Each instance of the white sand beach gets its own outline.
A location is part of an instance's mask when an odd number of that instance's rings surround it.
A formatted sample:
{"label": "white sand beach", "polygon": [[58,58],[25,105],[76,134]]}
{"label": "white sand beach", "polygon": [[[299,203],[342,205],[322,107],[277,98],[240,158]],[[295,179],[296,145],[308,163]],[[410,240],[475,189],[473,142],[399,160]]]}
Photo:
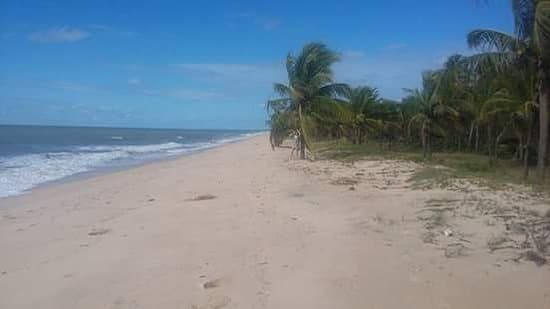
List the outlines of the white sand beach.
{"label": "white sand beach", "polygon": [[[191,309],[206,308],[446,308],[550,308],[550,268],[517,257],[517,251],[504,248],[490,252],[486,243],[506,229],[488,210],[481,216],[474,216],[483,203],[490,209],[525,207],[544,213],[550,206],[543,197],[514,191],[461,190],[413,188],[407,180],[418,166],[412,163],[395,161],[363,161],[352,165],[333,162],[288,160],[289,149],[272,149],[264,135],[192,155],[86,179],[43,187],[21,196],[2,199],[0,205],[0,308],[187,308]],[[426,220],[421,220],[423,207],[436,202],[455,209],[447,219],[453,234],[446,237],[438,226],[426,231]]]}

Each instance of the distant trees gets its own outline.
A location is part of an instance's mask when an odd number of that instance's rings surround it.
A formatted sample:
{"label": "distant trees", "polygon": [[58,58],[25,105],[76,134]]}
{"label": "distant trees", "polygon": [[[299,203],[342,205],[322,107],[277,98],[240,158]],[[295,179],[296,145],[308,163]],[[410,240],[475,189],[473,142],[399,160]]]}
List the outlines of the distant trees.
{"label": "distant trees", "polygon": [[321,43],[310,43],[305,46],[297,57],[287,56],[288,84],[275,84],[274,89],[282,98],[269,101],[268,105],[272,135],[280,140],[292,130],[300,130],[303,141],[302,158],[305,158],[305,147],[310,148],[309,139],[345,138],[356,145],[374,140],[385,143],[390,147],[396,143],[409,147],[421,146],[424,156],[428,158],[433,150],[458,151],[468,151],[487,155],[493,160],[503,157],[520,161],[524,167],[524,177],[529,176],[529,167],[536,163],[538,180],[543,181],[548,153],[548,102],[550,95],[550,0],[512,0],[516,27],[515,36],[493,30],[479,29],[467,34],[467,44],[480,52],[471,56],[451,55],[441,69],[424,72],[422,88],[405,90],[406,95],[399,103],[381,98],[377,89],[367,86],[352,88],[344,84],[334,82],[331,66],[339,60],[338,55]]}

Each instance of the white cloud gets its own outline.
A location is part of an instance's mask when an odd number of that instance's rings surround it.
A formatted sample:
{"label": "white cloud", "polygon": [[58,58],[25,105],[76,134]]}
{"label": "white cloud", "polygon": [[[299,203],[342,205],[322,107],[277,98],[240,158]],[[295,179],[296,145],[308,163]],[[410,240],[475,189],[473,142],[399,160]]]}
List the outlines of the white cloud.
{"label": "white cloud", "polygon": [[132,86],[136,86],[141,84],[141,79],[137,78],[138,77],[133,77],[128,80],[128,85]]}
{"label": "white cloud", "polygon": [[74,42],[85,39],[90,37],[90,33],[86,31],[77,28],[65,27],[59,27],[55,28],[52,28],[48,30],[44,31],[35,32],[29,35],[28,39],[34,42],[45,43],[55,43],[70,42]]}

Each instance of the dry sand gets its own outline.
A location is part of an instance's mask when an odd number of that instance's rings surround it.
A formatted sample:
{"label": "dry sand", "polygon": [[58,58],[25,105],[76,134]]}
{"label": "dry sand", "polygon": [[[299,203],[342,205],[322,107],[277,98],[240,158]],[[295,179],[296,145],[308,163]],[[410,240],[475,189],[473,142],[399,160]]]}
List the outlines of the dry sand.
{"label": "dry sand", "polygon": [[[534,209],[543,214],[550,206],[543,198],[516,190],[487,191],[470,185],[461,189],[415,189],[407,179],[420,167],[412,163],[392,161],[363,161],[350,166],[341,163],[288,161],[289,149],[271,150],[264,135],[175,160],[156,163],[124,171],[37,189],[30,194],[0,200],[0,308],[325,308],[550,308],[550,268],[519,258],[518,241],[501,218]],[[492,240],[498,248],[493,253],[486,247]],[[433,207],[445,207],[442,212],[434,212]],[[453,231],[451,236],[442,235],[445,230]]]}

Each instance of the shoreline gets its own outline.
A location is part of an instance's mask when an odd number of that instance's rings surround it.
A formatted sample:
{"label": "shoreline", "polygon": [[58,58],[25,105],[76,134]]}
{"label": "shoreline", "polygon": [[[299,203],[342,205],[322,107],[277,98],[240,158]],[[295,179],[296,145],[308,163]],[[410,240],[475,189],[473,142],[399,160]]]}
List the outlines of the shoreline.
{"label": "shoreline", "polygon": [[[515,252],[504,250],[488,253],[485,242],[492,233],[502,232],[499,224],[486,225],[483,217],[470,222],[460,212],[449,225],[459,237],[447,237],[435,227],[435,243],[425,242],[425,221],[419,220],[419,212],[436,201],[463,203],[464,210],[475,210],[480,201],[493,201],[507,208],[521,201],[525,206],[544,208],[546,203],[508,192],[425,190],[413,190],[407,182],[417,164],[403,161],[364,161],[348,164],[340,162],[288,160],[288,149],[271,149],[265,134],[191,155],[45,188],[0,202],[0,307],[5,308],[266,308],[529,308],[547,308],[550,303],[550,268],[526,261],[514,262]],[[467,249],[452,258],[447,256],[448,246],[467,237]]]}
{"label": "shoreline", "polygon": [[190,152],[173,155],[129,163],[125,163],[117,166],[102,166],[93,168],[88,171],[81,172],[57,179],[44,182],[33,187],[16,194],[0,197],[0,207],[2,207],[1,203],[3,200],[15,198],[30,194],[37,190],[49,188],[73,182],[83,181],[88,179],[125,171],[146,166],[153,164],[176,160],[190,156],[196,155],[208,151],[236,143],[259,136],[265,135],[265,132],[258,132],[254,133],[248,133],[248,135],[232,140],[204,148],[188,151]]}

